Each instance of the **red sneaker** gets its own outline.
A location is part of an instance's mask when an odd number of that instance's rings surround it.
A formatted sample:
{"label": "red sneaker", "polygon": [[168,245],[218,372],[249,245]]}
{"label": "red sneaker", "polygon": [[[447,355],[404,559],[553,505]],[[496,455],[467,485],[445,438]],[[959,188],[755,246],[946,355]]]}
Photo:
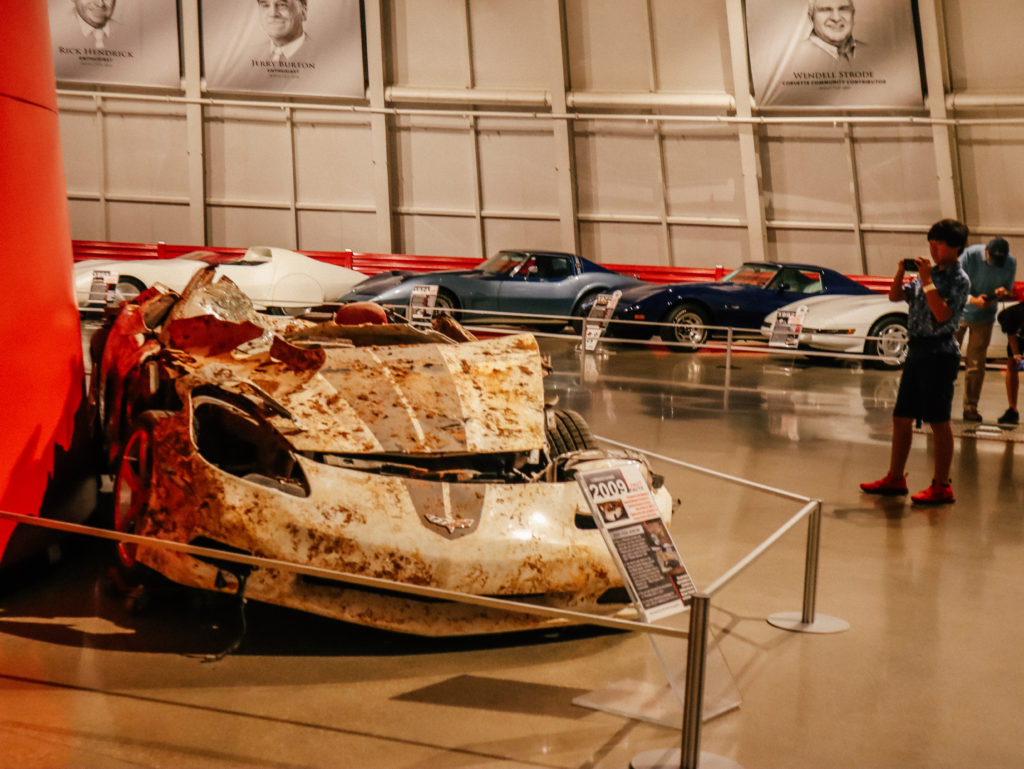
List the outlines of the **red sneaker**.
{"label": "red sneaker", "polygon": [[860,488],[866,493],[890,496],[898,496],[908,494],[908,489],[905,476],[895,477],[888,475],[877,481],[861,483]]}
{"label": "red sneaker", "polygon": [[954,503],[955,499],[953,491],[950,482],[940,483],[933,480],[932,484],[926,489],[916,494],[912,495],[912,503],[918,505],[934,505]]}

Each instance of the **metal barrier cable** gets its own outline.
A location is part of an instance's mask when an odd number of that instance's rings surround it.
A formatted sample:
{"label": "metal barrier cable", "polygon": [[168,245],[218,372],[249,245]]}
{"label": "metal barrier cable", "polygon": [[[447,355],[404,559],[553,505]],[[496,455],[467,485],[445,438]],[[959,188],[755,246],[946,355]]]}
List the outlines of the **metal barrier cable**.
{"label": "metal barrier cable", "polygon": [[484,607],[573,621],[577,623],[677,637],[686,637],[688,631],[650,624],[645,622],[591,614],[525,603],[513,600],[473,595],[434,587],[420,586],[273,559],[234,553],[151,537],[114,531],[85,525],[26,515],[0,510],[0,519],[71,533],[162,548],[195,556],[235,562],[256,567],[267,567],[342,582],[476,605]]}

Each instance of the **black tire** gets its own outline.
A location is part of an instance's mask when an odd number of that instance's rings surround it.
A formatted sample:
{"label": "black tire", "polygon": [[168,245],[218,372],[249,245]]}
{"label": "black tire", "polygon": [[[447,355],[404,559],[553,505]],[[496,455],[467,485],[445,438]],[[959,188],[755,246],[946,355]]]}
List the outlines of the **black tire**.
{"label": "black tire", "polygon": [[700,305],[690,302],[683,302],[668,312],[662,321],[662,325],[659,332],[662,339],[670,344],[670,349],[674,352],[693,352],[706,342],[709,335],[707,327],[710,319],[706,310]]}
{"label": "black tire", "polygon": [[286,317],[300,317],[305,315],[311,311],[313,307],[290,307],[270,306],[265,309],[265,314],[273,316]]}
{"label": "black tire", "polygon": [[147,288],[146,284],[142,281],[130,275],[122,275],[117,278],[116,290],[121,297],[126,301],[131,301],[143,291]]}
{"label": "black tire", "polygon": [[553,458],[575,451],[581,450],[594,449],[597,445],[589,427],[583,417],[577,411],[556,409],[552,411],[553,423],[546,428],[546,435],[550,453]]}
{"label": "black tire", "polygon": [[584,320],[589,314],[601,291],[595,291],[586,294],[577,301],[572,311],[572,318],[570,324],[575,334],[582,334],[583,330]]}
{"label": "black tire", "polygon": [[435,300],[434,307],[439,310],[455,315],[454,311],[459,309],[460,305],[457,298],[449,291],[439,287]]}
{"label": "black tire", "polygon": [[868,337],[879,337],[879,339],[869,339],[865,345],[865,355],[877,356],[877,365],[885,368],[900,369],[907,358],[909,335],[907,326],[908,322],[906,316],[898,315],[891,315],[881,318],[873,324],[869,332]]}

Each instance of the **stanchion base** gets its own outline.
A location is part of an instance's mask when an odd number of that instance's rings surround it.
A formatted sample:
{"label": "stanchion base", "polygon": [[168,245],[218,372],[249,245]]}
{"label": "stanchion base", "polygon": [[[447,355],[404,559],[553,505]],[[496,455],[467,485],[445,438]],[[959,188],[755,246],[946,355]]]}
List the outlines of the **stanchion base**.
{"label": "stanchion base", "polygon": [[802,618],[802,612],[796,611],[794,612],[780,612],[769,616],[767,622],[776,627],[792,631],[800,632],[826,634],[843,632],[849,629],[849,623],[837,617],[816,613],[813,623],[803,623]]}
{"label": "stanchion base", "polygon": [[[681,748],[671,749],[667,748],[645,751],[635,756],[630,763],[630,769],[679,769],[681,762]],[[742,769],[741,765],[725,757],[702,751],[699,756],[698,765],[700,769]]]}

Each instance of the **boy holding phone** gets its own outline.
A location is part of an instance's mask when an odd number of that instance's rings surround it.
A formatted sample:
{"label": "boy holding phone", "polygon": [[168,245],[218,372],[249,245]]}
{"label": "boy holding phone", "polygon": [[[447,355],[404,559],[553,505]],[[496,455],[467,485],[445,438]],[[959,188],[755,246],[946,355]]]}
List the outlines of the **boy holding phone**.
{"label": "boy holding phone", "polygon": [[955,502],[949,474],[952,461],[953,439],[950,423],[954,385],[959,372],[960,353],[955,333],[967,302],[971,282],[957,259],[967,243],[968,228],[958,220],[946,219],[933,224],[927,236],[931,258],[919,257],[913,261],[919,275],[904,284],[907,269],[903,259],[899,262],[889,290],[890,302],[907,301],[909,342],[907,359],[902,372],[896,403],[893,410],[893,431],[888,474],[881,479],[859,485],[865,493],[895,496],[908,494],[905,471],[912,443],[914,422],[928,422],[933,434],[934,469],[932,483],[924,490],[912,496],[913,504],[932,505]]}

